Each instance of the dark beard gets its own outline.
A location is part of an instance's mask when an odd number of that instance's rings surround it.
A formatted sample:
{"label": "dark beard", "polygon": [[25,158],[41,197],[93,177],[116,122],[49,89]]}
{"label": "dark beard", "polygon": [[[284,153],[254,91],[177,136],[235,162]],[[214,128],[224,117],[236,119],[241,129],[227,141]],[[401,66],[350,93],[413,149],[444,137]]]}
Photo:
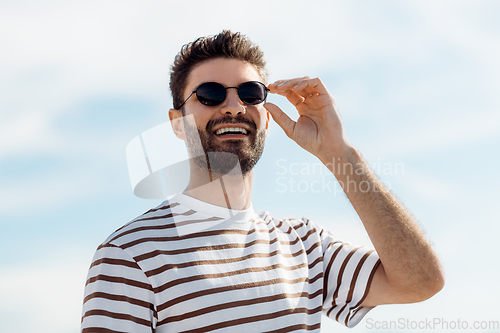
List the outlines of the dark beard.
{"label": "dark beard", "polygon": [[[227,117],[215,120],[208,121],[205,131],[197,127],[197,133],[200,138],[205,158],[194,158],[195,164],[199,166],[202,170],[206,170],[208,161],[208,167],[213,179],[228,174],[236,167],[239,161],[242,176],[246,176],[251,171],[258,161],[263,153],[265,140],[265,130],[257,131],[255,123],[239,116],[235,117]],[[229,140],[225,140],[223,145],[217,144],[215,141],[216,134],[213,133],[213,126],[220,124],[229,124],[231,123],[241,123],[249,125],[252,129],[249,134],[249,143],[243,143],[241,139]],[[196,133],[195,129],[184,122],[186,133],[188,148],[195,147],[194,140]],[[196,152],[191,156],[202,155]]]}

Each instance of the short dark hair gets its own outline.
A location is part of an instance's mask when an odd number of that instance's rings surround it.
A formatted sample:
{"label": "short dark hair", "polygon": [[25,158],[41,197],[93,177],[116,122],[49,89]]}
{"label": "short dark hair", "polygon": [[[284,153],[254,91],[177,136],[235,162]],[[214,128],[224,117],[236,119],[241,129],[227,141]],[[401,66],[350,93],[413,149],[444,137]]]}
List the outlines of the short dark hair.
{"label": "short dark hair", "polygon": [[170,88],[172,95],[174,109],[178,109],[183,101],[183,96],[189,75],[194,67],[200,63],[211,59],[220,58],[238,59],[253,64],[264,81],[266,81],[267,75],[265,68],[266,64],[263,53],[259,47],[251,42],[247,37],[238,32],[234,33],[228,30],[224,30],[214,36],[201,37],[192,42],[184,45],[176,56],[170,72]]}

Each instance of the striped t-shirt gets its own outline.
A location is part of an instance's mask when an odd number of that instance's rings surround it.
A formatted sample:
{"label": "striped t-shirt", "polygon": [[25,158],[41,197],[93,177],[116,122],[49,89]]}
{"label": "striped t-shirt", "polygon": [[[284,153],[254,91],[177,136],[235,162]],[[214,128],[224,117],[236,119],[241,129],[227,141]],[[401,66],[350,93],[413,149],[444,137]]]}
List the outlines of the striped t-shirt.
{"label": "striped t-shirt", "polygon": [[277,332],[320,331],[322,313],[349,327],[355,326],[371,308],[359,306],[367,295],[371,280],[380,261],[375,251],[342,242],[308,219],[274,219],[267,213],[256,214],[252,208],[242,211],[233,211],[206,203],[185,195],[178,195],[145,213],[118,230],[98,247],[89,271],[85,289],[82,322],[82,332],[258,332]]}

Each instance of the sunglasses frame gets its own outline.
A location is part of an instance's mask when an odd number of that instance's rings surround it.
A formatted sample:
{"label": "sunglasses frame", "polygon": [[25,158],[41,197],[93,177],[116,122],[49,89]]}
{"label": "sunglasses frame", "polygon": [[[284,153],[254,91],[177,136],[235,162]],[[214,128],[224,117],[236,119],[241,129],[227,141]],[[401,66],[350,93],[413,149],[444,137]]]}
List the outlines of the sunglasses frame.
{"label": "sunglasses frame", "polygon": [[[219,105],[223,103],[227,97],[227,89],[236,89],[237,91],[238,97],[244,104],[249,105],[257,105],[264,102],[267,98],[267,92],[270,91],[262,82],[256,81],[248,81],[241,84],[237,87],[225,87],[221,84],[217,82],[205,82],[201,84],[194,90],[192,92],[177,109],[181,109],[184,105],[190,98],[193,94],[197,94],[198,89],[203,85],[206,84],[217,84],[224,88],[226,92],[224,100],[223,99],[220,103],[213,105],[209,105],[202,103],[198,98],[198,100],[202,105],[209,106],[215,106]],[[262,101],[258,103],[248,103],[242,100],[239,94],[239,90],[242,85],[246,84],[249,83],[255,83],[262,86],[264,89],[264,97]]]}

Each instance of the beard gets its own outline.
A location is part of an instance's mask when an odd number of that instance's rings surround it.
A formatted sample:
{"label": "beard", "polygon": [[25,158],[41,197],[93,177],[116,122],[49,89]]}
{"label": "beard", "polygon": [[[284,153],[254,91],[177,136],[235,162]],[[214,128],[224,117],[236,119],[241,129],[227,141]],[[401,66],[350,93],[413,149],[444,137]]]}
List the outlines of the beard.
{"label": "beard", "polygon": [[[253,169],[263,153],[266,133],[265,130],[258,131],[255,123],[238,115],[237,117],[227,117],[209,121],[205,129],[197,128],[189,125],[185,122],[185,127],[188,147],[191,156],[199,156],[192,159],[199,168],[206,171],[208,163],[208,171],[213,175],[222,176],[231,173],[239,163],[242,175],[245,176]],[[239,123],[246,124],[252,128],[248,135],[248,140],[234,139],[226,139],[222,142],[217,142],[216,135],[213,130],[213,127],[219,124],[230,124],[233,123]],[[196,140],[196,134],[200,139],[203,152],[198,151]]]}

